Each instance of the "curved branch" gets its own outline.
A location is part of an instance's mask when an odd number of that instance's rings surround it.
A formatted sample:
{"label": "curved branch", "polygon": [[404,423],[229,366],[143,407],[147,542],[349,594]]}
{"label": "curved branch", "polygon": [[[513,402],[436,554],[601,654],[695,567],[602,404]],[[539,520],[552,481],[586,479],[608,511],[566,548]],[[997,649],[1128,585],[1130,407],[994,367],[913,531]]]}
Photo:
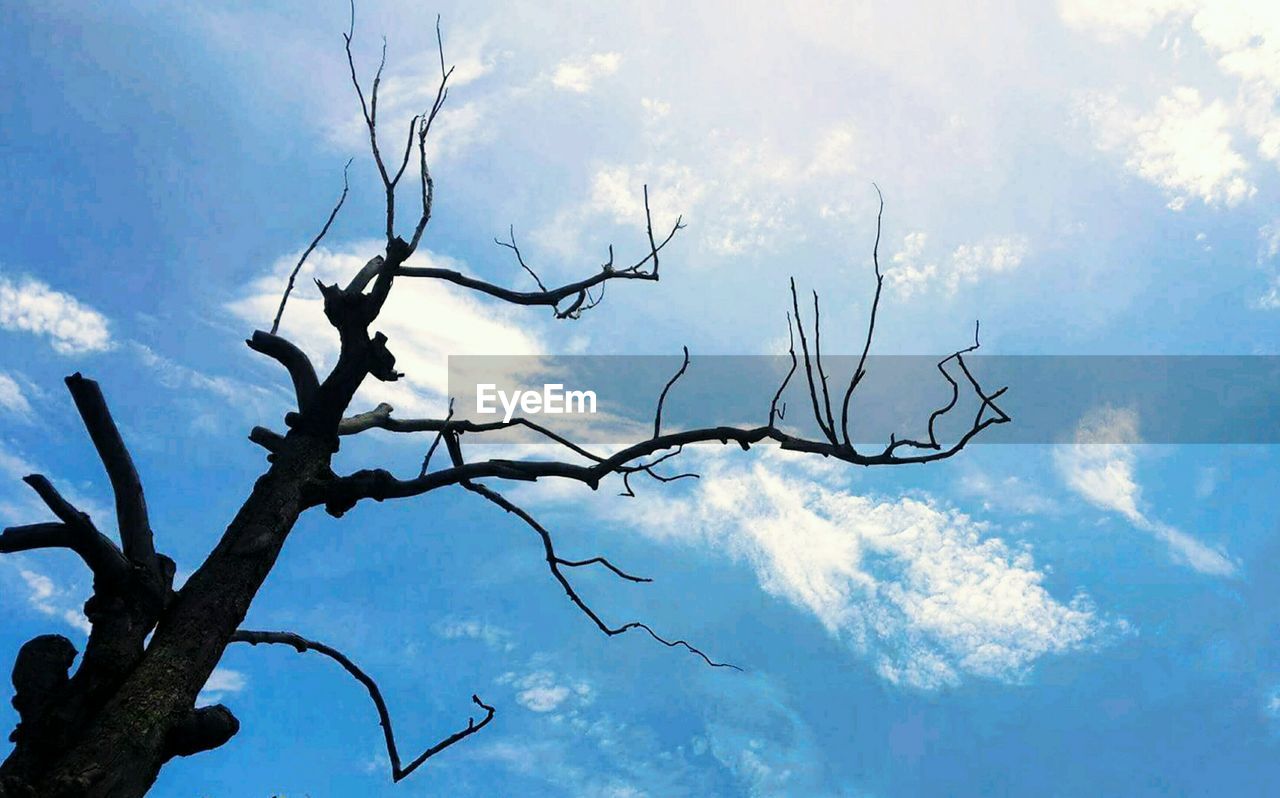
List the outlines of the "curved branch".
{"label": "curved branch", "polygon": [[343,170],[343,189],[337,202],[324,225],[303,253],[290,274],[270,331],[273,335],[277,333],[287,301],[294,287],[296,278],[305,262],[310,255],[326,235],[344,203],[349,191],[348,170],[353,160],[349,159]]}
{"label": "curved branch", "polygon": [[472,695],[472,702],[485,711],[486,716],[477,723],[469,718],[467,727],[449,736],[422,752],[419,756],[403,767],[395,739],[390,715],[380,690],[375,681],[340,651],[322,643],[304,638],[292,632],[237,630],[228,642],[241,642],[253,645],[266,644],[288,645],[299,653],[313,651],[334,660],[350,675],[362,684],[369,694],[378,714],[391,767],[393,781],[398,782],[409,775],[430,758],[452,745],[481,730],[491,721],[496,713],[494,707],[484,704],[478,696]]}
{"label": "curved branch", "polygon": [[314,397],[319,387],[319,381],[311,361],[303,351],[287,339],[275,334],[258,330],[245,342],[250,348],[275,360],[285,367],[291,377],[299,410],[304,411]]}
{"label": "curved branch", "polygon": [[683,359],[682,364],[678,370],[665,385],[661,393],[656,407],[654,425],[654,437],[658,437],[661,432],[661,417],[667,395],[670,390],[678,380],[686,372],[690,361],[688,347],[684,345],[683,350]]}

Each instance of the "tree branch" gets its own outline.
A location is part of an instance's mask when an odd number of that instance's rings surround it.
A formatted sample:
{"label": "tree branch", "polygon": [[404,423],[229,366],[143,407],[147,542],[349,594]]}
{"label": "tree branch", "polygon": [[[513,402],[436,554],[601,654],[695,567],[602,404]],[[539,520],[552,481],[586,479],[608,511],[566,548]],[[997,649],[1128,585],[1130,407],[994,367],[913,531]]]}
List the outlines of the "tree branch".
{"label": "tree branch", "polygon": [[98,384],[77,372],[65,379],[66,384],[108,475],[114,493],[118,525],[124,554],[127,558],[154,573],[160,573],[142,485],[132,459],[107,406]]}
{"label": "tree branch", "polygon": [[[599,300],[590,298],[588,291],[610,280],[627,279],[658,281],[658,254],[684,226],[679,217],[664,240],[657,242],[652,237],[652,224],[648,207],[646,186],[646,221],[650,236],[650,251],[646,256],[630,266],[620,269],[614,267],[611,247],[609,259],[598,273],[588,278],[550,289],[544,288],[540,280],[534,275],[540,291],[517,291],[503,287],[444,268],[400,266],[395,273],[400,276],[439,279],[492,296],[510,303],[525,306],[547,306],[552,308],[557,318],[576,318],[584,310],[597,304]],[[518,262],[533,275],[512,239],[512,245],[496,242],[515,252]],[[573,297],[568,307],[561,309],[559,304]]]}
{"label": "tree branch", "polygon": [[189,756],[218,748],[230,740],[240,729],[240,722],[226,706],[219,704],[194,709],[178,721],[171,727],[165,740],[162,756],[167,760],[179,756]]}
{"label": "tree branch", "polygon": [[7,528],[0,535],[0,553],[10,553],[49,548],[66,548],[78,554],[96,577],[108,585],[121,585],[128,579],[131,571],[130,562],[112,541],[96,529],[88,515],[80,511],[68,502],[43,475],[33,474],[23,478],[59,519],[59,523],[41,523]]}
{"label": "tree branch", "polygon": [[304,411],[315,396],[319,386],[319,381],[311,361],[303,351],[291,342],[278,335],[258,330],[245,342],[250,348],[275,360],[285,367],[291,378],[299,411]]}
{"label": "tree branch", "polygon": [[[606,636],[613,637],[634,629],[642,629],[657,641],[669,647],[682,647],[700,658],[712,667],[727,667],[736,670],[742,670],[731,664],[713,661],[702,651],[683,640],[669,641],[660,636],[644,623],[630,622],[618,627],[610,627],[580,596],[562,571],[560,566],[575,567],[598,562],[622,578],[635,582],[647,582],[652,580],[632,576],[622,571],[601,557],[580,561],[566,561],[557,555],[551,534],[530,514],[497,492],[484,485],[464,479],[462,486],[522,520],[539,535],[543,545],[545,559],[553,576],[561,586],[572,603],[582,611]],[[457,435],[447,435],[446,446],[455,465],[459,467],[464,465]]]}
{"label": "tree branch", "polygon": [[487,715],[477,723],[469,718],[467,727],[447,737],[427,749],[407,765],[402,766],[394,734],[390,715],[377,683],[340,651],[322,643],[306,639],[295,633],[245,630],[238,630],[232,636],[230,642],[241,642],[253,645],[266,644],[288,645],[299,653],[313,651],[334,660],[349,674],[366,688],[378,714],[391,767],[393,781],[398,782],[409,775],[430,758],[452,745],[481,730],[491,721],[496,713],[494,708],[485,704],[476,695],[472,696],[472,702],[485,711]]}
{"label": "tree branch", "polygon": [[326,235],[341,209],[348,194],[349,187],[348,180],[348,171],[353,159],[349,159],[343,170],[343,190],[323,227],[303,253],[290,274],[270,331],[273,335],[277,333],[287,301],[294,287],[296,278],[306,260]]}

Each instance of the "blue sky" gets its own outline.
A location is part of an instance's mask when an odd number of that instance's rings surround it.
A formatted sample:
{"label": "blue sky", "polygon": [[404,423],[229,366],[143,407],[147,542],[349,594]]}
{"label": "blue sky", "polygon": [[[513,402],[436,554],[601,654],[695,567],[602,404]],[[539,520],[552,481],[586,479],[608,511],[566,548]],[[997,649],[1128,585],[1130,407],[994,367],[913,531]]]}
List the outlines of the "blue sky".
{"label": "blue sky", "polygon": [[[1097,408],[1072,446],[978,446],[929,468],[854,471],[766,452],[688,452],[705,476],[698,484],[644,485],[634,500],[549,483],[513,490],[575,556],[602,555],[656,582],[638,586],[583,572],[576,581],[608,620],[643,619],[747,670],[717,671],[638,636],[606,639],[562,598],[531,532],[463,490],[300,521],[248,624],[294,630],[346,650],[383,684],[405,751],[427,745],[465,723],[473,691],[499,708],[495,723],[393,787],[368,697],[324,658],[264,649],[230,649],[205,696],[231,705],[244,727],[226,748],[166,767],[156,796],[513,794],[559,796],[1264,795],[1280,773],[1280,636],[1275,450],[1263,446],[1135,446],[1144,420],[1127,408]],[[363,3],[357,21],[357,58],[369,70],[385,32],[389,51],[382,116],[395,131],[435,88],[434,17],[440,12],[456,79],[433,146],[438,208],[420,257],[519,287],[526,276],[491,240],[513,224],[528,257],[550,281],[590,274],[613,241],[620,254],[644,251],[640,186],[649,183],[657,222],[689,221],[663,261],[662,282],[611,287],[604,305],[575,323],[497,305],[436,285],[400,286],[382,321],[408,380],[369,388],[356,402],[389,401],[405,413],[441,413],[448,354],[675,354],[774,354],[785,339],[786,277],[823,292],[826,351],[856,352],[870,299],[876,180],[887,197],[882,259],[888,273],[876,352],[930,354],[965,343],[978,316],[990,354],[1274,354],[1280,302],[1280,15],[1266,2],[1064,0],[1058,4],[892,2],[788,13],[769,3],[623,4]],[[78,369],[101,382],[145,479],[159,544],[188,574],[215,541],[265,462],[244,436],[253,424],[278,425],[289,398],[280,374],[241,343],[253,329],[268,326],[287,270],[322,222],[340,189],[342,164],[352,155],[352,195],[307,276],[345,275],[376,253],[381,201],[340,50],[344,4],[134,4],[129,8],[45,1],[0,10],[0,242],[0,524],[44,519],[18,478],[40,470],[109,526],[110,490],[59,380]],[[88,576],[68,554],[0,559],[0,660],[34,634],[56,631],[82,641]],[[305,281],[281,328],[322,362],[336,351]],[[374,437],[343,447],[342,464],[416,468],[424,442]]]}

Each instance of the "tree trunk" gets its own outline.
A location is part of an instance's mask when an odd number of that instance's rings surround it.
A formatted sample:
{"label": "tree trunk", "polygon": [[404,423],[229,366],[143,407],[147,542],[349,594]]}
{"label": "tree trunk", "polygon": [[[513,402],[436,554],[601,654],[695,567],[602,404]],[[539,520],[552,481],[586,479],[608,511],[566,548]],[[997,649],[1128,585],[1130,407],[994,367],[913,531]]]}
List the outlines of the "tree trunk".
{"label": "tree trunk", "polygon": [[[77,718],[70,741],[52,761],[36,762],[19,746],[0,769],[0,776],[9,778],[8,795],[17,798],[27,791],[38,798],[140,798],[149,790],[164,763],[173,756],[191,752],[190,741],[180,739],[198,695],[278,557],[286,537],[306,505],[304,487],[326,474],[333,446],[310,435],[291,433],[226,531],[217,547],[178,593],[160,619],[152,640],[134,667],[88,717]],[[0,778],[0,798],[7,790]]]}

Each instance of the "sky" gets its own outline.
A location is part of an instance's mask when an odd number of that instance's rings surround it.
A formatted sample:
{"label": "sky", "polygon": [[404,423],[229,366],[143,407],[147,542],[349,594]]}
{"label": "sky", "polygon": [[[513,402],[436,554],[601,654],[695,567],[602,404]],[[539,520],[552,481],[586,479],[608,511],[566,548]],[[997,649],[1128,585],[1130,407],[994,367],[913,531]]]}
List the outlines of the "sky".
{"label": "sky", "polygon": [[[607,639],[562,597],[531,530],[463,490],[357,508],[339,521],[314,511],[301,519],[245,625],[295,631],[344,650],[383,685],[405,758],[466,724],[473,692],[498,709],[494,723],[393,786],[374,711],[361,687],[321,656],[233,646],[201,696],[231,706],[243,730],[224,748],[166,766],[154,796],[484,794],[546,796],[1264,795],[1280,776],[1280,596],[1273,447],[1141,444],[1144,419],[1134,408],[1098,406],[1063,445],[977,445],[929,467],[859,469],[767,449],[686,451],[701,480],[638,485],[634,499],[563,483],[523,485],[508,491],[552,530],[565,556],[603,556],[654,582],[635,585],[581,569],[574,581],[606,620],[640,619],[745,670],[730,673],[636,634]],[[714,355],[785,352],[788,277],[822,294],[826,352],[859,352],[872,293],[877,184],[886,198],[879,260],[887,275],[874,352],[935,355],[966,344],[979,317],[988,354],[1277,355],[1280,298],[1280,10],[1261,0],[1016,3],[666,3],[369,3],[358,6],[354,55],[367,77],[387,37],[381,116],[395,132],[435,94],[437,12],[455,81],[431,143],[437,212],[416,259],[528,290],[529,277],[493,239],[512,230],[546,282],[591,275],[613,244],[620,260],[644,255],[642,185],[649,185],[655,224],[688,223],[664,253],[661,282],[612,285],[602,306],[571,322],[431,283],[400,284],[380,320],[407,379],[362,388],[355,410],[387,400],[405,415],[444,414],[447,356],[581,354]],[[330,234],[308,261],[280,328],[323,365],[337,353],[310,279],[347,276],[379,251],[381,197],[342,52],[345,3],[73,3],[50,0],[0,9],[0,524],[46,519],[20,477],[43,472],[107,529],[112,495],[60,379],[78,370],[100,382],[143,475],[159,547],[177,560],[180,580],[198,566],[267,464],[245,435],[255,423],[279,428],[290,399],[286,379],[242,341],[270,322],[287,274],[336,201],[349,157],[351,193]],[[89,574],[65,552],[0,558],[0,661],[37,633],[85,640]],[[344,445],[340,465],[415,470],[429,441],[373,433]]]}

